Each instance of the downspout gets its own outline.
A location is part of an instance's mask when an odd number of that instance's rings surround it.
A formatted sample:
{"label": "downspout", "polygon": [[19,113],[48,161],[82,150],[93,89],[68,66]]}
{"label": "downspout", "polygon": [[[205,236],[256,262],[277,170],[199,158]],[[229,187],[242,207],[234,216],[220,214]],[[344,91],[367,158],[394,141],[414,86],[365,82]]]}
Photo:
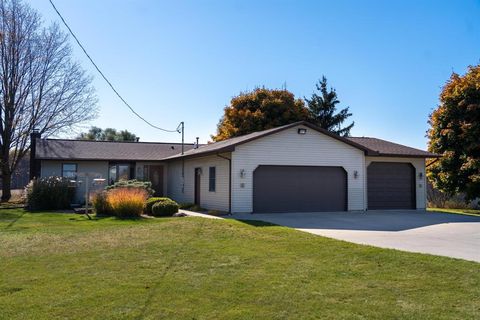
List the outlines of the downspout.
{"label": "downspout", "polygon": [[216,156],[229,161],[229,214],[232,214],[232,171],[231,158],[226,157],[219,154],[216,154]]}

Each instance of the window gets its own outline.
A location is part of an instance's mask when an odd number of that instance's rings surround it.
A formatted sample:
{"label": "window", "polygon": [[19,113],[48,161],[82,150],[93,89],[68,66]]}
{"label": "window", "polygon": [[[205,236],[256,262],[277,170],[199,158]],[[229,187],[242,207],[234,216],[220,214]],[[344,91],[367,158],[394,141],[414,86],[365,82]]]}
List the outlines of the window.
{"label": "window", "polygon": [[109,184],[113,184],[118,181],[123,180],[129,180],[132,174],[131,173],[131,168],[129,164],[111,164],[109,168]]}
{"label": "window", "polygon": [[216,167],[210,167],[209,170],[209,191],[211,192],[215,192],[216,190]]}
{"label": "window", "polygon": [[63,164],[62,165],[62,177],[68,178],[74,180],[78,179],[77,178],[77,164],[71,163],[65,163]]}

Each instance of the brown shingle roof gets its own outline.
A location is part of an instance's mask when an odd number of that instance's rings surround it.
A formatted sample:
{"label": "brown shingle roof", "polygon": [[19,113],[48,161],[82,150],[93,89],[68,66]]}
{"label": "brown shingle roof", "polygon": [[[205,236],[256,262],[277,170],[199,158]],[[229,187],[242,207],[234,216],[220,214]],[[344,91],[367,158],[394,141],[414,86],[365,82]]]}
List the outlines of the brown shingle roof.
{"label": "brown shingle roof", "polygon": [[310,128],[361,150],[368,156],[387,156],[433,158],[439,156],[432,153],[387,141],[375,138],[357,137],[341,137],[309,123],[302,121],[237,137],[214,143],[202,145],[194,150],[193,144],[185,144],[185,153],[181,156],[181,143],[127,142],[90,141],[76,140],[48,139],[37,140],[36,159],[69,160],[110,160],[153,161],[168,160],[186,157],[195,157],[234,151],[236,146],[290,128],[300,125]]}
{"label": "brown shingle roof", "polygon": [[[49,139],[39,139],[36,143],[36,159],[42,159],[65,160],[117,160],[140,161],[154,161],[161,160],[181,152],[181,144],[177,143],[130,142],[93,141],[77,140]],[[193,148],[193,144],[184,144],[185,151]]]}
{"label": "brown shingle roof", "polygon": [[[235,146],[278,132],[290,128],[301,125],[308,127],[340,141],[364,151],[367,156],[384,156],[419,157],[429,158],[438,157],[438,155],[421,150],[405,146],[384,140],[372,138],[356,138],[351,137],[347,138],[339,136],[319,127],[304,121],[294,123],[245,135],[202,146],[196,149],[192,149],[183,155],[179,154],[174,155],[168,158],[171,159],[186,157],[194,157],[225,152],[230,152],[235,150]],[[371,142],[369,139],[376,140]]]}
{"label": "brown shingle roof", "polygon": [[438,155],[425,151],[406,146],[388,141],[376,138],[366,137],[348,137],[349,140],[359,144],[377,153],[377,156],[392,156],[415,157],[420,157],[431,158],[438,157]]}
{"label": "brown shingle roof", "polygon": [[366,152],[369,151],[365,147],[354,142],[323,129],[304,121],[301,121],[290,124],[244,135],[213,143],[201,146],[196,149],[192,149],[187,152],[185,152],[183,156],[180,154],[174,155],[169,158],[170,159],[185,157],[193,157],[211,154],[234,151],[235,146],[278,132],[300,125],[305,126],[348,144],[353,146]]}

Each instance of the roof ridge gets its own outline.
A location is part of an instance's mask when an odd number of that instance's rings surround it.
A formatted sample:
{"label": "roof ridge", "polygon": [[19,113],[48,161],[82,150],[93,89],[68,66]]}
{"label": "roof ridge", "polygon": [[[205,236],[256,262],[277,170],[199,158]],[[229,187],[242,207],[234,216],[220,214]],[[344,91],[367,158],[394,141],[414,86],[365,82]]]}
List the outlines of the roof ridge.
{"label": "roof ridge", "polygon": [[[92,140],[74,139],[52,138],[41,138],[38,140],[51,141],[61,141],[80,142],[84,142],[95,143],[93,142],[102,143],[113,143],[144,144],[167,144],[182,145],[182,143],[178,142],[164,142],[142,141],[120,141],[98,140]],[[195,145],[195,143],[184,143],[184,145]]]}

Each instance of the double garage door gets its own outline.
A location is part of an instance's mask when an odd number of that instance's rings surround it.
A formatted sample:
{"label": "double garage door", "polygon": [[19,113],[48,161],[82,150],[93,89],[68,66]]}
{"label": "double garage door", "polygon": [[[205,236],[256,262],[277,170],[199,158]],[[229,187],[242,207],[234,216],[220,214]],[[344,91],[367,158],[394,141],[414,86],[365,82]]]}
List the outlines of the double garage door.
{"label": "double garage door", "polygon": [[[253,173],[253,208],[256,213],[343,211],[347,211],[347,173],[342,167],[316,166],[259,166]],[[367,179],[368,209],[372,210],[379,209],[415,209],[415,170],[411,164],[405,163],[381,162],[372,162],[367,169]]]}
{"label": "double garage door", "polygon": [[345,170],[340,167],[310,166],[260,166],[254,171],[253,178],[253,208],[255,213],[294,212],[347,211],[347,176]]}

